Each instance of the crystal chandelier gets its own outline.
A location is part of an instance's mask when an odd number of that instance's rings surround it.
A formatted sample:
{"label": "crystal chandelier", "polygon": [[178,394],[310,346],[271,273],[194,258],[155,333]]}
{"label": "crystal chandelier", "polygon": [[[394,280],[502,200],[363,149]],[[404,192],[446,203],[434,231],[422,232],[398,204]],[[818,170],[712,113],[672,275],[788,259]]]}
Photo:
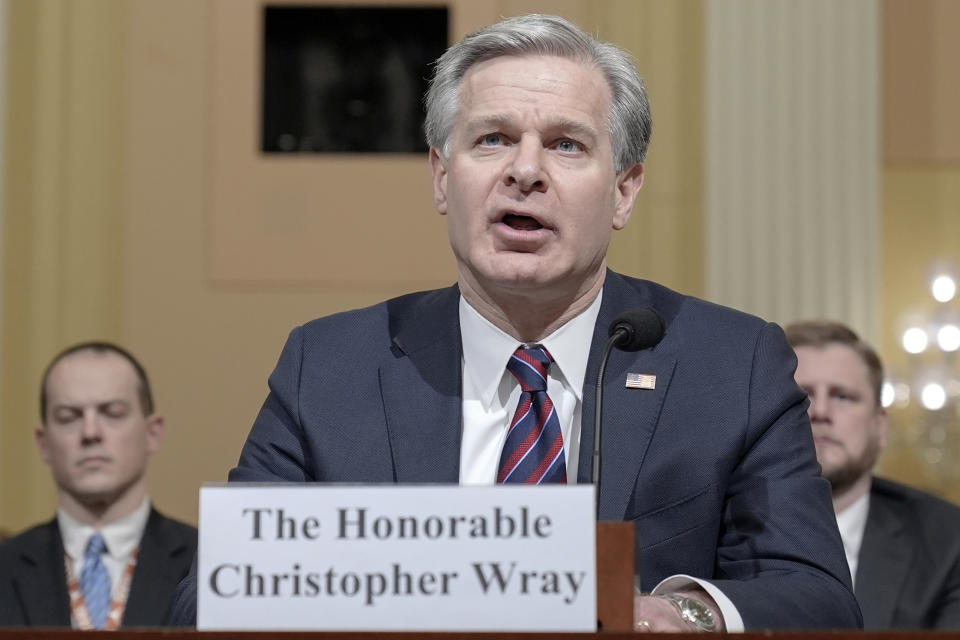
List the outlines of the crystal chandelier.
{"label": "crystal chandelier", "polygon": [[900,422],[905,434],[924,464],[938,476],[960,476],[960,405],[960,377],[957,366],[957,356],[960,349],[960,308],[957,296],[957,278],[950,272],[941,272],[931,279],[930,290],[932,301],[925,312],[914,314],[908,318],[901,335],[901,345],[906,354],[906,367],[900,371],[890,371],[882,389],[882,404],[903,418]]}

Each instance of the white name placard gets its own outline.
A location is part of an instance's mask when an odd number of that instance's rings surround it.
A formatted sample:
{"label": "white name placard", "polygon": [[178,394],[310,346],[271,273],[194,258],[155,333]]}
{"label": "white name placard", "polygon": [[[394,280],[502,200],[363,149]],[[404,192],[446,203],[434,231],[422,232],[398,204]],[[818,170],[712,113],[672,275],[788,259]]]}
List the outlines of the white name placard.
{"label": "white name placard", "polygon": [[496,486],[492,487],[271,484],[203,486],[200,495],[200,533],[198,563],[198,629],[211,630],[596,631],[596,590],[594,492],[592,486]]}

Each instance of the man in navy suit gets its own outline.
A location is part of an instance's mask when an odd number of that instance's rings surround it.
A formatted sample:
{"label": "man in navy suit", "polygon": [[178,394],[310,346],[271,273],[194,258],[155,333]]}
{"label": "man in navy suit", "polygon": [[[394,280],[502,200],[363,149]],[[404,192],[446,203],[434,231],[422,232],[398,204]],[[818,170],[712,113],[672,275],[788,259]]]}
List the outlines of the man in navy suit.
{"label": "man in navy suit", "polygon": [[[188,572],[197,546],[197,529],[159,514],[148,497],[146,471],[149,457],[159,449],[165,429],[163,417],[155,411],[149,382],[142,366],[129,352],[112,343],[90,342],[73,345],[53,358],[41,381],[40,408],[42,423],[35,434],[42,459],[51,467],[59,498],[56,517],[0,544],[0,625],[113,629],[120,627],[162,626],[167,620],[177,585]],[[101,545],[90,551],[94,538]]]}
{"label": "man in navy suit", "polygon": [[797,382],[810,396],[809,411],[818,458],[831,485],[835,510],[866,629],[960,629],[960,507],[932,495],[874,475],[873,470],[886,444],[887,414],[881,402],[881,387],[884,376],[882,363],[876,352],[849,328],[837,322],[811,321],[789,325],[785,331],[798,356]]}
{"label": "man in navy suit", "polygon": [[[229,478],[233,481],[374,482],[491,484],[512,474],[513,436],[529,392],[556,415],[542,420],[542,434],[549,434],[541,475],[533,473],[522,479],[590,482],[594,402],[593,385],[611,321],[624,310],[651,306],[665,322],[665,336],[652,350],[613,353],[606,376],[601,518],[635,522],[639,573],[645,594],[635,599],[639,631],[732,630],[769,627],[855,627],[860,623],[825,482],[819,475],[802,393],[792,380],[795,359],[779,328],[770,323],[608,271],[605,258],[613,230],[626,226],[642,182],[651,121],[645,88],[628,55],[555,16],[527,16],[504,21],[463,38],[439,59],[427,98],[427,131],[436,208],[446,219],[458,270],[457,286],[393,299],[372,307],[319,319],[293,330],[270,380],[270,393]],[[529,391],[507,367],[515,359],[542,362],[547,389]],[[187,621],[196,596],[185,588],[180,621]],[[626,385],[629,374],[639,374],[640,384]]]}

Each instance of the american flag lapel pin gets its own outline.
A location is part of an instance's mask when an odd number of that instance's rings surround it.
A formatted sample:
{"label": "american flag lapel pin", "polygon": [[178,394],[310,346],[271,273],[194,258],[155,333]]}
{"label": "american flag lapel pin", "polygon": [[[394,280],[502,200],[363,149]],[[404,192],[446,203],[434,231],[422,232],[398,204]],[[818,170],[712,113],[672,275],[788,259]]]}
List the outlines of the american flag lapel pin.
{"label": "american flag lapel pin", "polygon": [[656,375],[648,374],[628,373],[626,377],[626,388],[653,390],[656,386]]}

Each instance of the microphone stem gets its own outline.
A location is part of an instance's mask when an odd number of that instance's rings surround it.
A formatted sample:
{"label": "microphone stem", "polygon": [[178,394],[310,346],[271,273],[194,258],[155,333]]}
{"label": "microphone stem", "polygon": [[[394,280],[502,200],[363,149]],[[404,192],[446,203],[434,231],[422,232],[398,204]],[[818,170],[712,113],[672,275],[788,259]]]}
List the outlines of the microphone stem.
{"label": "microphone stem", "polygon": [[601,435],[602,423],[603,383],[608,359],[613,348],[629,331],[619,327],[608,340],[599,366],[596,385],[595,400],[594,433],[592,464],[592,481],[595,487],[596,517],[599,522],[600,519],[601,456],[601,447],[602,439]]}

